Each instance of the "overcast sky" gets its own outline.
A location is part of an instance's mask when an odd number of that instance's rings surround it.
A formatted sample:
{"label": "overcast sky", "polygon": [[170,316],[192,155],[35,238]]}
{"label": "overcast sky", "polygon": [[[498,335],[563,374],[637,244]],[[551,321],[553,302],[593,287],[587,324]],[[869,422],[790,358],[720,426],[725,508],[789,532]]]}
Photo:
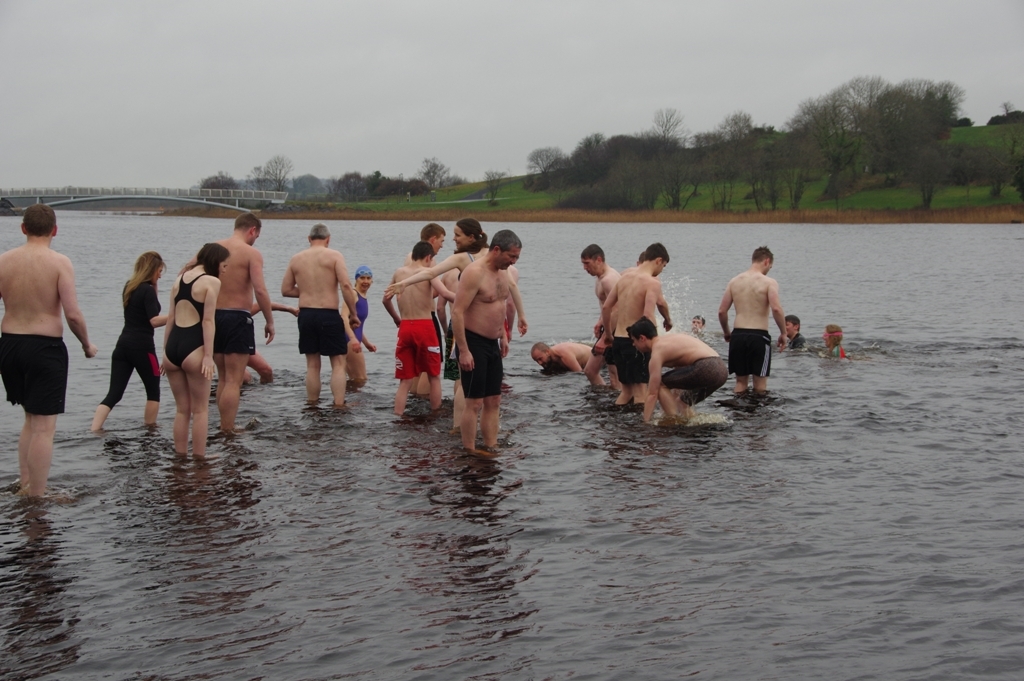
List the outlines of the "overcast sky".
{"label": "overcast sky", "polygon": [[352,171],[415,175],[425,157],[436,157],[466,179],[479,179],[490,169],[523,173],[530,150],[555,145],[568,152],[585,135],[635,133],[650,127],[656,109],[677,108],[691,132],[707,131],[737,109],[749,112],[757,125],[783,126],[803,100],[821,95],[856,76],[879,76],[893,83],[909,78],[952,81],[967,90],[963,113],[983,125],[1007,100],[1024,109],[1024,0],[908,0],[705,2],[629,0],[478,2],[437,1],[349,2],[322,0],[284,2],[224,1],[0,0],[0,188],[77,185],[185,188],[222,169],[239,179],[277,153],[292,159],[296,174],[311,173],[323,178]]}

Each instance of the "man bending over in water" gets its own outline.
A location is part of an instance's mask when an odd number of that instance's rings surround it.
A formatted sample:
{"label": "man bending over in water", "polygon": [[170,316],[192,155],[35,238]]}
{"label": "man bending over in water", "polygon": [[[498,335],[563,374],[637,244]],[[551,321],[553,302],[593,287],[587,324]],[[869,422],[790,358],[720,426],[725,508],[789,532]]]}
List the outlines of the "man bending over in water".
{"label": "man bending over in water", "polygon": [[[736,374],[735,394],[745,394],[748,388],[749,377],[753,376],[753,389],[755,393],[766,393],[771,361],[771,337],[768,331],[768,315],[770,311],[780,331],[778,346],[783,351],[787,342],[784,312],[779,299],[779,289],[776,280],[766,276],[773,266],[773,255],[766,245],[753,251],[751,268],[732,279],[727,286],[718,311],[719,320],[724,333],[724,340],[729,343],[729,373]],[[734,304],[736,308],[735,325],[731,332],[729,326],[729,310]]]}
{"label": "man bending over in water", "polygon": [[[569,342],[559,343],[553,346],[538,342],[531,347],[531,357],[546,372],[556,373],[561,372],[584,372],[584,367],[592,356],[592,347],[581,343]],[[596,376],[597,382],[588,374],[591,385],[605,385],[600,376]]]}
{"label": "man bending over in water", "polygon": [[[688,420],[693,417],[692,407],[712,394],[728,380],[728,371],[717,352],[700,340],[687,334],[671,334],[659,337],[656,327],[650,319],[644,317],[629,327],[628,333],[638,351],[650,355],[649,366],[650,377],[643,418],[645,423],[650,422],[656,402],[660,400],[666,414],[672,416],[680,414]],[[662,367],[673,368],[662,375]],[[673,392],[678,390],[678,399]]]}

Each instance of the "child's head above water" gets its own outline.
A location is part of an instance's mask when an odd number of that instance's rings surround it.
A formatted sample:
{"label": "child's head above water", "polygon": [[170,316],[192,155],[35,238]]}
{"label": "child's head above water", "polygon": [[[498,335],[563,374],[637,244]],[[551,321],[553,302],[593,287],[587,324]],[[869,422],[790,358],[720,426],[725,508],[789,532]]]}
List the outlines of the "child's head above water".
{"label": "child's head above water", "polygon": [[843,335],[843,330],[839,325],[829,324],[826,327],[822,337],[828,349],[832,350],[837,347],[841,346]]}

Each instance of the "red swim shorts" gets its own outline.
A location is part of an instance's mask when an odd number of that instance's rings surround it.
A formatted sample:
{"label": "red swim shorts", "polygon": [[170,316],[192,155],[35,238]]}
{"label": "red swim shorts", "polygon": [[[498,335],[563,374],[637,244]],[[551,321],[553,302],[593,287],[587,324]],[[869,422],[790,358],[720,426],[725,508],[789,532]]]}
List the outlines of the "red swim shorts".
{"label": "red swim shorts", "polygon": [[418,319],[416,320],[402,320],[398,332],[398,339],[395,354],[395,377],[401,380],[412,379],[425,372],[430,376],[439,376],[441,369],[441,349],[434,324],[431,319]]}

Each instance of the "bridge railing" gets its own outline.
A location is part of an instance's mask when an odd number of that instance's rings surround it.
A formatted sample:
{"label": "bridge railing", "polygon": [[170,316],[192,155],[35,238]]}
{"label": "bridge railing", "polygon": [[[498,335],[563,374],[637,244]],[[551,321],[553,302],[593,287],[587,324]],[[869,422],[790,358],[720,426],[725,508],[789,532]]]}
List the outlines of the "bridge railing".
{"label": "bridge railing", "polygon": [[204,199],[225,199],[258,200],[279,202],[287,200],[288,192],[239,189],[234,190],[222,189],[192,189],[101,187],[66,187],[57,188],[0,189],[0,197],[23,198],[69,198],[102,196],[121,197],[125,196],[154,197],[178,197]]}

